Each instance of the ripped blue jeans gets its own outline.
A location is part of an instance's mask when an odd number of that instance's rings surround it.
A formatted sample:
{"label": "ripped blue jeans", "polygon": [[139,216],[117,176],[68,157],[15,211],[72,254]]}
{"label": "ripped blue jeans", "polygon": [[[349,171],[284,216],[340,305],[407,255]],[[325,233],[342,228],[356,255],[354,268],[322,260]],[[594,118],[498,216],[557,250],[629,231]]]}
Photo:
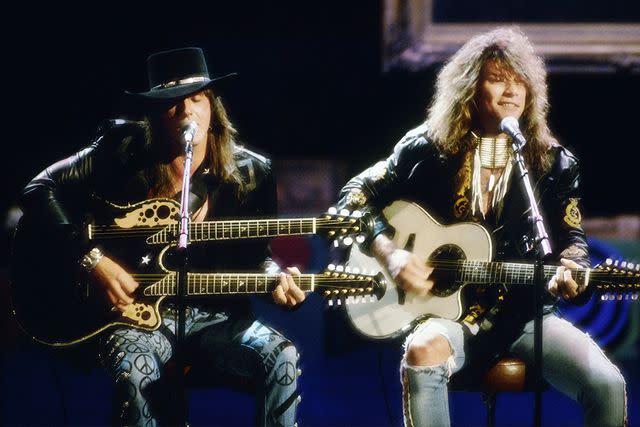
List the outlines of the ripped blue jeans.
{"label": "ripped blue jeans", "polygon": [[[550,385],[579,403],[583,408],[585,426],[627,426],[626,389],[625,381],[619,370],[606,356],[596,343],[586,334],[567,321],[553,314],[546,314],[543,319],[543,377]],[[405,342],[405,350],[417,334],[424,336],[438,334],[447,338],[452,350],[452,355],[445,363],[435,366],[409,366],[406,360],[406,351],[401,366],[404,419],[406,426],[439,427],[450,425],[447,385],[450,377],[464,366],[466,361],[464,346],[466,337],[461,324],[447,319],[428,319],[417,327]],[[527,363],[533,363],[534,347],[533,320],[525,325],[520,334],[507,350]]]}
{"label": "ripped blue jeans", "polygon": [[[188,360],[194,367],[202,365],[214,375],[218,372],[251,379],[259,379],[263,384],[264,398],[256,412],[256,424],[263,426],[294,426],[297,408],[300,398],[297,393],[298,357],[296,348],[277,331],[257,321],[250,323],[243,319],[230,320],[225,313],[211,313],[190,306],[186,309],[185,324],[185,345],[189,353]],[[168,401],[167,389],[160,386],[164,366],[174,353],[173,341],[175,330],[175,315],[167,310],[163,315],[163,328],[151,332],[128,328],[117,329],[106,335],[100,343],[100,360],[114,382],[114,422],[121,425],[149,427],[171,423],[171,418],[164,411],[175,406],[175,402]]]}

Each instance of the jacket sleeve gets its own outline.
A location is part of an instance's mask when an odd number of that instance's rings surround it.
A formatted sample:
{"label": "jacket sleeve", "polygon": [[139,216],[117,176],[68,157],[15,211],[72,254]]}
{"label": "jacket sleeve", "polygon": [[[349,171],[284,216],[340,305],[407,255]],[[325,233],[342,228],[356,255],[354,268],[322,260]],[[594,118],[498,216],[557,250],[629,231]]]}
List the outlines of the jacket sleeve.
{"label": "jacket sleeve", "polygon": [[[554,171],[550,177],[553,183],[548,199],[547,214],[547,219],[549,227],[548,231],[554,244],[554,259],[559,262],[560,258],[564,258],[572,260],[583,267],[590,267],[589,249],[585,233],[581,225],[582,213],[582,195],[580,185],[579,161],[567,150],[562,148],[558,154],[553,169]],[[573,302],[580,304],[586,301],[590,295],[589,291],[584,293],[575,298]]]}
{"label": "jacket sleeve", "polygon": [[582,214],[582,196],[580,184],[579,162],[568,151],[562,150],[558,156],[556,167],[558,171],[555,177],[555,187],[552,192],[549,223],[552,237],[555,243],[554,254],[557,260],[564,258],[570,259],[584,267],[590,267],[589,252],[586,236],[581,224]]}
{"label": "jacket sleeve", "polygon": [[72,252],[72,256],[79,257],[90,249],[82,230],[83,213],[90,195],[99,181],[99,177],[109,170],[117,170],[118,153],[113,149],[115,140],[121,138],[124,132],[130,132],[130,125],[125,126],[108,120],[100,129],[97,136],[87,147],[72,155],[49,166],[32,179],[20,192],[19,205],[25,217],[43,227],[55,239],[66,244]]}
{"label": "jacket sleeve", "polygon": [[424,136],[425,128],[421,126],[407,133],[395,146],[392,153],[385,160],[381,160],[349,180],[339,192],[337,208],[351,211],[358,210],[365,214],[369,214],[372,219],[372,229],[369,230],[360,246],[365,253],[369,253],[370,244],[377,235],[388,230],[389,226],[381,212],[386,206],[401,195],[400,188],[410,175],[414,167],[434,149]]}

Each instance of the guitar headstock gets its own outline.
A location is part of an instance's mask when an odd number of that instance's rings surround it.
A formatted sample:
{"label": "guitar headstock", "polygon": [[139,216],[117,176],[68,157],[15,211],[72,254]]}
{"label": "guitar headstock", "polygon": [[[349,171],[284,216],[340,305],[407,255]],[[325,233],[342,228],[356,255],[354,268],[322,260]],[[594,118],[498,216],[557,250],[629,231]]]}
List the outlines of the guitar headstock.
{"label": "guitar headstock", "polygon": [[607,259],[604,263],[597,265],[591,272],[591,282],[594,287],[596,292],[600,293],[600,299],[604,301],[619,301],[628,300],[637,301],[640,295],[640,264],[636,264],[626,261]]}
{"label": "guitar headstock", "polygon": [[329,239],[333,239],[336,245],[340,242],[346,245],[352,244],[354,240],[359,242],[364,241],[365,235],[371,231],[373,227],[373,221],[370,214],[364,214],[358,210],[351,212],[345,209],[338,211],[335,207],[331,207],[322,215],[317,219],[317,228],[325,233]]}
{"label": "guitar headstock", "polygon": [[331,306],[339,306],[343,304],[351,304],[365,302],[372,302],[382,298],[386,290],[386,280],[383,274],[379,272],[372,274],[361,273],[358,269],[330,264],[322,275],[323,286],[322,295],[329,300],[328,304]]}

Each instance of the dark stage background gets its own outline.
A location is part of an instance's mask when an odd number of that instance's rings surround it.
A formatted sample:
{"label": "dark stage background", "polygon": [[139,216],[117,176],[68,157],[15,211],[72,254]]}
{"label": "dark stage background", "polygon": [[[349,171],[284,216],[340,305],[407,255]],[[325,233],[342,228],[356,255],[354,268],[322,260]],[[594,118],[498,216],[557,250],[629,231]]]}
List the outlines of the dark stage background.
{"label": "dark stage background", "polygon": [[[329,207],[344,180],[385,155],[406,130],[422,122],[438,64],[417,71],[395,70],[383,73],[382,40],[382,1],[287,2],[210,2],[199,4],[135,6],[102,1],[72,8],[57,3],[43,6],[19,5],[4,17],[16,24],[15,30],[2,29],[4,41],[5,165],[2,169],[5,188],[0,207],[5,216],[2,275],[2,305],[7,314],[9,232],[16,213],[14,209],[19,190],[44,167],[86,145],[103,118],[119,117],[123,90],[146,91],[145,57],[156,50],[193,45],[204,48],[212,75],[236,71],[239,75],[221,94],[242,142],[271,156],[276,167],[282,215],[318,215]],[[301,309],[289,314],[256,300],[256,311],[296,343],[302,356],[300,424],[304,426],[396,426],[402,423],[399,376],[400,342],[367,342],[354,333],[339,309],[327,309],[321,298],[311,295]],[[638,199],[638,108],[640,76],[637,67],[622,67],[606,72],[567,71],[549,74],[550,126],[562,142],[570,147],[582,161],[585,217],[612,219],[622,216],[636,218],[640,211]],[[106,377],[97,367],[79,368],[60,354],[49,354],[21,340],[7,315],[2,318],[3,375],[0,423],[11,425],[107,425],[111,393]],[[582,311],[566,310],[604,345],[622,369],[628,381],[631,426],[639,424],[638,305],[624,303],[602,306],[594,301]],[[252,420],[253,402],[247,394],[224,390],[203,389],[191,392],[191,425],[245,425]],[[308,271],[319,271],[331,260],[324,241],[317,237],[274,241],[276,256],[284,263],[297,263]],[[546,391],[543,403],[544,425],[580,425],[581,417],[577,404],[553,391]],[[533,406],[532,394],[502,396],[498,402],[498,424],[531,425]],[[456,393],[451,402],[455,425],[482,425],[484,412],[479,394]],[[610,254],[640,259],[638,235],[620,240],[593,238],[595,261]],[[625,6],[637,20],[638,6]]]}

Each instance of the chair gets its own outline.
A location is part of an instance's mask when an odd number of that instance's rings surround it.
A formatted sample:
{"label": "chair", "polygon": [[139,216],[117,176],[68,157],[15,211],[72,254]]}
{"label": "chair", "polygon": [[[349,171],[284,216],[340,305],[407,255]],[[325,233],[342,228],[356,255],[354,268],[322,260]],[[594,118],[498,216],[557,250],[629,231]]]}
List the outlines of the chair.
{"label": "chair", "polygon": [[[482,398],[487,408],[487,426],[492,427],[495,425],[496,403],[497,394],[501,392],[535,392],[535,383],[532,372],[528,372],[527,367],[524,361],[515,357],[507,356],[500,359],[489,367],[485,372],[470,379],[464,379],[460,372],[452,376],[449,386],[449,390],[454,391],[480,391],[482,394]],[[546,383],[542,385],[543,390],[547,387]]]}

